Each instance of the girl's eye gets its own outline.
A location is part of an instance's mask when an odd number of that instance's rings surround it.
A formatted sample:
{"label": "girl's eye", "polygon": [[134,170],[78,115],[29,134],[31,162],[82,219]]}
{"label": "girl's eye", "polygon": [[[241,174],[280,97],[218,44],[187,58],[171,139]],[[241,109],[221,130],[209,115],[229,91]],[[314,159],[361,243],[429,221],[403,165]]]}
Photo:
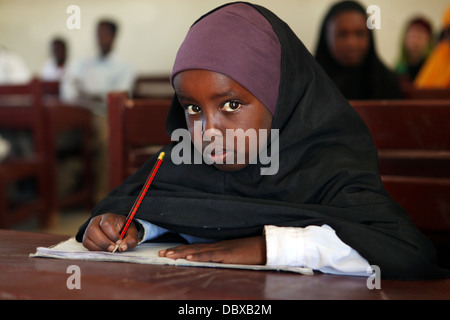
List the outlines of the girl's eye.
{"label": "girl's eye", "polygon": [[189,105],[185,108],[189,114],[194,115],[195,115],[201,112],[201,108],[199,106],[193,105]]}
{"label": "girl's eye", "polygon": [[233,100],[232,101],[228,101],[223,105],[222,110],[226,111],[227,112],[232,112],[238,110],[242,105],[239,101]]}

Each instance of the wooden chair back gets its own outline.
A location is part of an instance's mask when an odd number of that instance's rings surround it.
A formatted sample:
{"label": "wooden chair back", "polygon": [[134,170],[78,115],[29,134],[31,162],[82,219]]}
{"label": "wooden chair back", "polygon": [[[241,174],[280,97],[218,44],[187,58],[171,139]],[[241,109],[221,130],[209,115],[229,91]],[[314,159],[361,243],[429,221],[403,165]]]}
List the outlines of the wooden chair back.
{"label": "wooden chair back", "polygon": [[108,94],[108,107],[109,139],[108,143],[109,151],[109,163],[110,177],[109,185],[111,189],[119,185],[128,177],[138,169],[146,160],[157,152],[163,146],[171,142],[170,137],[166,132],[165,125],[167,116],[171,103],[172,99],[129,99],[127,93],[116,92]]}

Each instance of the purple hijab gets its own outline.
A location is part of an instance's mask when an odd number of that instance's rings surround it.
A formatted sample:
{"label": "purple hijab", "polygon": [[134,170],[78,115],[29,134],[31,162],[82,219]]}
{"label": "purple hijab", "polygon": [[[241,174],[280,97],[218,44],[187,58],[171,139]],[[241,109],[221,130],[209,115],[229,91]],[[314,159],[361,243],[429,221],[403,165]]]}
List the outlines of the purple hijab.
{"label": "purple hijab", "polygon": [[276,106],[279,88],[281,68],[281,48],[278,38],[269,22],[254,7],[241,3],[236,3],[225,7],[200,20],[191,27],[177,54],[171,77],[172,85],[174,76],[179,72],[190,69],[200,69],[214,71],[225,75],[237,82],[253,94],[274,115]]}

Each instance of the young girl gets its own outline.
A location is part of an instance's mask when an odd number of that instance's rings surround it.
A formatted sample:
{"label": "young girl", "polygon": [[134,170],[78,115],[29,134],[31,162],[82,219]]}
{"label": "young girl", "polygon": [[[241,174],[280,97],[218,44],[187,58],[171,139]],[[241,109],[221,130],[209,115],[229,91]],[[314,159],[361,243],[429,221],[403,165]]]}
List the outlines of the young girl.
{"label": "young girl", "polygon": [[379,57],[376,50],[373,32],[367,26],[368,17],[366,13],[366,8],[354,1],[340,1],[331,6],[323,21],[320,31],[318,44],[314,55],[321,66],[335,83],[344,96],[348,99],[402,99],[403,95],[398,76],[385,65]]}
{"label": "young girl", "polygon": [[[77,237],[88,249],[112,251],[117,243],[120,251],[132,248],[140,242],[173,235],[187,244],[161,251],[160,256],[192,260],[231,263],[305,266],[327,273],[358,275],[367,275],[369,265],[378,265],[384,278],[411,279],[442,277],[447,274],[433,263],[435,249],[415,227],[400,206],[390,199],[383,188],[378,171],[377,150],[365,125],[287,25],[267,9],[246,3],[234,3],[219,7],[201,18],[191,27],[177,55],[171,79],[176,92],[167,120],[168,133],[181,128],[189,130],[194,138],[195,125],[200,123],[203,137],[201,144],[192,144],[192,154],[205,151],[211,143],[222,142],[208,157],[213,164],[175,163],[177,141],[163,148],[166,157],[138,213],[138,218],[123,240],[119,240],[119,233],[127,215],[157,157],[152,158],[134,175],[113,191],[94,209],[92,218],[80,228]],[[261,175],[262,162],[253,163],[249,151],[252,147],[247,143],[243,149],[225,148],[229,129],[255,130],[266,129],[277,133],[278,144],[276,149],[271,135],[263,142],[260,135],[258,143],[267,144],[268,152],[278,152],[278,170],[272,174]],[[235,161],[239,153],[244,153],[245,163]]]}

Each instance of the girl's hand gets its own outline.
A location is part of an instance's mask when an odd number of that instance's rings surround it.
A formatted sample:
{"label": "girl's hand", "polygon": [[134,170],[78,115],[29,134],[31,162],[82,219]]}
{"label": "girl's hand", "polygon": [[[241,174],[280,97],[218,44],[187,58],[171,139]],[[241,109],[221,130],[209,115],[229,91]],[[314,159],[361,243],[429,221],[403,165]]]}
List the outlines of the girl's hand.
{"label": "girl's hand", "polygon": [[175,259],[182,258],[192,261],[225,263],[232,264],[262,265],[266,263],[266,253],[265,236],[255,236],[255,237],[227,240],[209,244],[194,244],[186,245],[159,251],[159,256]]}
{"label": "girl's hand", "polygon": [[136,227],[133,222],[129,228],[124,238],[125,239],[120,239],[120,232],[126,220],[125,216],[109,213],[101,215],[92,218],[87,228],[83,237],[83,244],[89,251],[107,251],[112,252],[117,244],[119,245],[118,251],[122,252],[128,249],[134,248],[138,243],[138,232]]}

